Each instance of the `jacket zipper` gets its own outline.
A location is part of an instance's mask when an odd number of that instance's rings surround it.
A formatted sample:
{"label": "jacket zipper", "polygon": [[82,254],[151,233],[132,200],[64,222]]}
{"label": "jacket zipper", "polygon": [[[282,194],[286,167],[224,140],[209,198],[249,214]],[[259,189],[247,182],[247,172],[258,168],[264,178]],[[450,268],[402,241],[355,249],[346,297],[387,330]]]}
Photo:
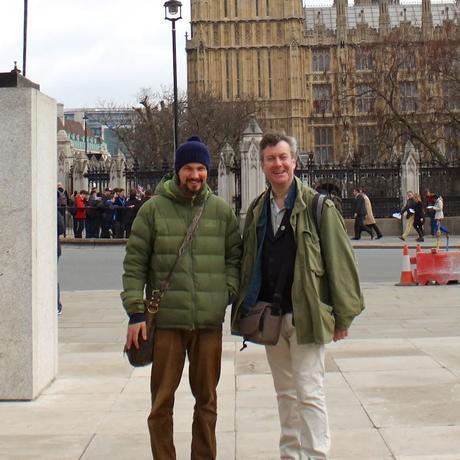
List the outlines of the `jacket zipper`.
{"label": "jacket zipper", "polygon": [[[192,279],[193,292],[192,303],[193,303],[192,308],[192,327],[191,329],[192,331],[196,329],[196,291],[194,283],[194,280]],[[190,252],[191,268],[192,268],[191,273],[192,277],[194,276],[193,257],[192,249],[193,239],[190,241],[189,248]],[[191,200],[191,208],[192,210],[191,215],[191,219],[189,223],[189,226],[193,220],[194,214],[193,210],[194,208],[194,203],[196,196],[197,195],[194,195]]]}

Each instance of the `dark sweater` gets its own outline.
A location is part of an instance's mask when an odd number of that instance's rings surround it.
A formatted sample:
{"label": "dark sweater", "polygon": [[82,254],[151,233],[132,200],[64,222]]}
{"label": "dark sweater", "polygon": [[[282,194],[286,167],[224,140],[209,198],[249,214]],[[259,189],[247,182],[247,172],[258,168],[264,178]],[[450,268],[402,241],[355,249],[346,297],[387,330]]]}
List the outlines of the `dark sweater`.
{"label": "dark sweater", "polygon": [[288,313],[293,311],[292,305],[291,288],[292,288],[294,267],[296,252],[296,247],[293,230],[290,224],[290,217],[292,210],[288,209],[286,210],[279,228],[275,236],[273,231],[270,206],[268,206],[267,226],[267,230],[263,245],[262,256],[262,283],[259,295],[259,300],[273,302],[273,298],[276,290],[279,278],[283,272],[285,281],[281,296],[281,308],[283,314]]}

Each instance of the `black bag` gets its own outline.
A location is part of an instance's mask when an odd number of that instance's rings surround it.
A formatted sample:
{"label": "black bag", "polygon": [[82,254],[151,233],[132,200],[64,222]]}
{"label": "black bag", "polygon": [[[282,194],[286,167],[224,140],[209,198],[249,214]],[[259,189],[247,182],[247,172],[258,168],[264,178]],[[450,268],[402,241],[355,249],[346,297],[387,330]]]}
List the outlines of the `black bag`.
{"label": "black bag", "polygon": [[135,367],[141,367],[146,366],[152,363],[153,359],[154,338],[155,326],[154,320],[159,308],[159,304],[161,300],[160,290],[155,290],[152,294],[151,302],[147,305],[145,315],[146,319],[147,339],[145,341],[141,335],[138,339],[139,348],[136,348],[133,343],[128,350],[126,343],[124,347],[124,354],[126,354],[131,365]]}

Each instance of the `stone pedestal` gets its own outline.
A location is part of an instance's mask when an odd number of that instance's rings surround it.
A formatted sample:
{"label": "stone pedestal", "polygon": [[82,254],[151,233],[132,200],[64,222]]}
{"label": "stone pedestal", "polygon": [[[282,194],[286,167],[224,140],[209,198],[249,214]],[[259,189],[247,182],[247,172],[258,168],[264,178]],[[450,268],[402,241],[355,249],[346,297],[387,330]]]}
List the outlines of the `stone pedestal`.
{"label": "stone pedestal", "polygon": [[57,169],[56,102],[39,91],[37,86],[18,75],[12,85],[9,74],[0,74],[0,149],[2,164],[0,171],[0,194],[2,201],[0,208],[0,400],[30,400],[36,398],[45,387],[55,378],[57,371],[57,276],[56,173]]}
{"label": "stone pedestal", "polygon": [[263,136],[263,132],[254,118],[249,124],[248,128],[244,132],[240,143],[241,161],[241,208],[240,215],[243,219],[251,202],[261,193],[266,189],[266,182],[265,177],[262,171],[259,155],[259,144]]}
{"label": "stone pedestal", "polygon": [[419,154],[416,150],[412,143],[408,141],[406,144],[402,160],[401,167],[401,195],[404,200],[408,191],[411,191],[415,193],[419,193],[419,176],[420,176],[418,164],[419,162]]}

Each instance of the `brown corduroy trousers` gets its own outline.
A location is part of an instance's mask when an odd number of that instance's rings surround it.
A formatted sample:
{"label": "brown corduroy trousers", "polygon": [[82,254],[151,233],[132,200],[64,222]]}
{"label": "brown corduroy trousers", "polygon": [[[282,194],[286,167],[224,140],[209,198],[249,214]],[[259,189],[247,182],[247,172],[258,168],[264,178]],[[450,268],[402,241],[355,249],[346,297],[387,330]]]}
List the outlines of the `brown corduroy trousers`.
{"label": "brown corduroy trousers", "polygon": [[191,331],[176,329],[156,329],[155,336],[153,362],[151,376],[151,394],[152,406],[148,421],[152,453],[154,460],[176,460],[176,455],[173,438],[173,409],[175,392],[180,382],[187,354],[189,361],[189,382],[195,401],[192,429],[191,460],[214,460],[216,456],[216,442],[215,429],[217,417],[217,397],[216,390],[220,375],[222,348],[222,328],[217,329],[204,329]]}

